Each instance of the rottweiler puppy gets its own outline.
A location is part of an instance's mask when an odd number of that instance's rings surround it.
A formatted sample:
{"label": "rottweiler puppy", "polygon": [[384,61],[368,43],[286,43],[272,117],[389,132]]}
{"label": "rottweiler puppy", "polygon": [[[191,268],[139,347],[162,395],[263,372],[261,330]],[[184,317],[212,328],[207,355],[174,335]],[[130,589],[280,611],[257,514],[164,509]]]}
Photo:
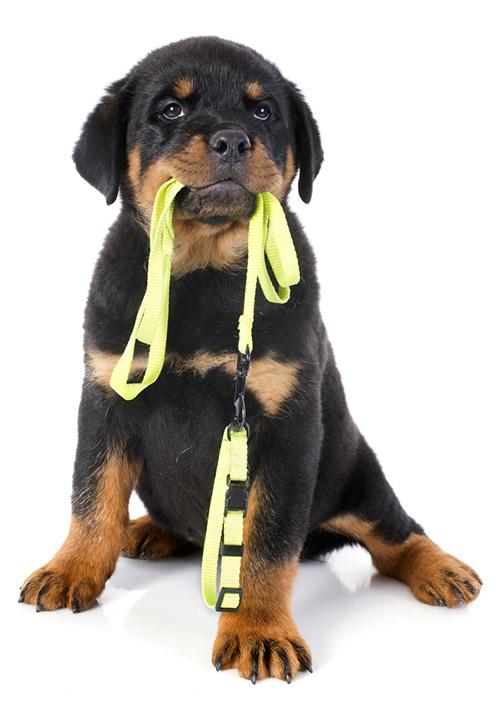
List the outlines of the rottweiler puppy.
{"label": "rottweiler puppy", "polygon": [[[482,582],[469,566],[440,549],[405,512],[383,474],[377,458],[351,418],[329,340],[319,310],[314,255],[298,219],[287,207],[287,196],[298,171],[298,194],[308,204],[323,157],[318,126],[299,89],[252,49],[216,37],[186,39],[153,52],[111,86],[86,121],[73,155],[79,173],[112,204],[120,191],[122,208],[104,243],[92,280],[84,321],[85,376],[80,406],[71,523],[67,538],[55,556],[26,580],[19,599],[42,611],[67,607],[77,613],[92,606],[113,572],[119,553],[138,558],[161,559],[202,546],[221,434],[231,415],[236,361],[237,325],[242,306],[246,269],[247,224],[258,192],[271,191],[283,204],[300,262],[301,280],[284,306],[271,305],[258,291],[254,331],[254,348],[247,386],[247,416],[251,431],[249,443],[250,491],[241,574],[244,595],[239,612],[221,614],[212,657],[216,669],[234,668],[251,680],[272,676],[289,681],[301,670],[311,670],[311,654],[289,611],[291,592],[299,558],[320,556],[348,544],[360,544],[369,552],[378,571],[406,583],[415,597],[425,603],[450,607],[466,604],[477,598]],[[132,401],[123,401],[109,386],[110,375],[127,342],[145,289],[152,205],[158,188],[173,176],[186,185],[175,203],[175,235],[168,346],[160,379]],[[135,488],[148,510],[147,516],[129,521],[128,502]],[[137,352],[133,370],[138,380],[145,367],[144,349]]]}

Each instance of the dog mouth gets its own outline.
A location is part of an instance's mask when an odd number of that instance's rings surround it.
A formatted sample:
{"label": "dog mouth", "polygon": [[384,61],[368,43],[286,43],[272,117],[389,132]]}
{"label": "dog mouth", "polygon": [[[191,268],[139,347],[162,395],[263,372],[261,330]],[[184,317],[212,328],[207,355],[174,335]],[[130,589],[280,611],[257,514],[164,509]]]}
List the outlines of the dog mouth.
{"label": "dog mouth", "polygon": [[177,200],[178,205],[188,217],[212,224],[222,223],[233,220],[242,219],[248,219],[252,214],[255,208],[255,195],[233,179],[226,178],[198,188],[187,187],[181,191]]}

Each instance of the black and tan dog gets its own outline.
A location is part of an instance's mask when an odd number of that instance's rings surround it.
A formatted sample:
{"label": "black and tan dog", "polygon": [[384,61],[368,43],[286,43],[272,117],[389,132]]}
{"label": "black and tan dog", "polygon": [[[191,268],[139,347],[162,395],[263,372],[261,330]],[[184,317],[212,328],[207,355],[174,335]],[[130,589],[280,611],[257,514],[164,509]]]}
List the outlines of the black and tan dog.
{"label": "black and tan dog", "polygon": [[[297,219],[286,207],[286,198],[297,170],[299,194],[308,203],[323,157],[317,125],[299,90],[251,48],[214,38],[195,38],[173,44],[150,54],[123,79],[114,83],[88,118],[73,155],[79,172],[112,203],[120,190],[123,207],[104,244],[93,277],[85,317],[85,375],[79,417],[79,438],[74,472],[73,515],[68,537],[54,558],[26,580],[20,599],[44,611],[67,607],[77,612],[91,606],[104,588],[122,550],[130,557],[163,558],[202,545],[221,432],[231,416],[237,328],[244,292],[247,225],[257,192],[270,191],[283,202],[299,258],[302,278],[284,307],[271,304],[257,294],[253,358],[248,381],[247,410],[252,432],[249,445],[251,485],[242,568],[243,601],[239,613],[222,613],[212,658],[217,669],[235,667],[248,679],[275,676],[289,681],[300,670],[311,669],[311,655],[290,614],[290,594],[299,558],[317,556],[348,544],[360,544],[368,550],[378,571],[407,583],[416,598],[431,605],[457,606],[474,600],[482,583],[472,568],[441,550],[405,512],[386,480],[374,454],[352,420],[319,309],[313,252]],[[149,222],[156,189],[172,176],[187,185],[177,202],[168,350],[160,379],[133,401],[125,402],[109,388],[110,374],[127,342],[145,288]],[[128,501],[134,487],[148,509],[149,515],[129,522]],[[133,372],[140,378],[145,359],[139,350]]]}

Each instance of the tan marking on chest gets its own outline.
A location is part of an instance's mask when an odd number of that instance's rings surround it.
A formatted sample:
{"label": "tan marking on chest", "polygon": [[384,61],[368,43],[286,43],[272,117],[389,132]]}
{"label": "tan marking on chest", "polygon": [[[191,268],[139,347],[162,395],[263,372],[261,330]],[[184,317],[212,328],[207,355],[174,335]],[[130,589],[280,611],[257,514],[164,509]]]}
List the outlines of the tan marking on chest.
{"label": "tan marking on chest", "polygon": [[248,387],[255,395],[268,414],[272,416],[277,415],[281,410],[284,404],[292,395],[298,385],[298,376],[301,365],[295,361],[281,361],[274,354],[270,353],[262,358],[252,361],[247,383]]}
{"label": "tan marking on chest", "polygon": [[[117,354],[106,353],[95,349],[91,348],[86,351],[85,358],[85,364],[88,376],[104,388],[109,388],[110,379],[114,368],[121,356]],[[131,374],[134,375],[146,370],[147,360],[146,356],[137,356],[132,363]]]}
{"label": "tan marking on chest", "polygon": [[[252,361],[246,386],[257,398],[267,415],[273,416],[277,415],[298,386],[298,377],[301,366],[298,361],[282,361],[273,352]],[[231,377],[235,376],[236,356],[234,352],[213,353],[201,350],[192,356],[184,358],[167,352],[165,363],[173,374],[193,373],[204,376],[212,370],[219,368],[226,372]],[[94,349],[89,349],[86,353],[86,365],[89,376],[103,388],[109,388],[109,383],[112,372],[120,356],[116,354],[107,353]],[[137,356],[132,365],[132,374],[137,374],[146,369],[147,360],[146,356]]]}
{"label": "tan marking on chest", "polygon": [[219,270],[232,269],[238,266],[243,266],[247,247],[248,225],[237,222],[225,226],[204,224],[194,220],[184,219],[178,212],[174,212],[174,228],[176,235],[174,242],[174,255],[172,265],[172,277],[180,277],[190,272],[209,267]]}

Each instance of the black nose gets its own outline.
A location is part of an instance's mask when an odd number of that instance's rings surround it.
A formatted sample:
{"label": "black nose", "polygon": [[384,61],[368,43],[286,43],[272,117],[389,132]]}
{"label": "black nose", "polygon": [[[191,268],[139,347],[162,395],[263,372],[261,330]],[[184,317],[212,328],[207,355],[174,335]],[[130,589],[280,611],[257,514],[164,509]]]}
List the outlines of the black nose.
{"label": "black nose", "polygon": [[249,137],[243,130],[233,129],[227,129],[225,130],[220,130],[211,137],[209,141],[210,146],[222,160],[230,162],[236,162],[242,159],[245,152],[251,148],[251,143]]}

